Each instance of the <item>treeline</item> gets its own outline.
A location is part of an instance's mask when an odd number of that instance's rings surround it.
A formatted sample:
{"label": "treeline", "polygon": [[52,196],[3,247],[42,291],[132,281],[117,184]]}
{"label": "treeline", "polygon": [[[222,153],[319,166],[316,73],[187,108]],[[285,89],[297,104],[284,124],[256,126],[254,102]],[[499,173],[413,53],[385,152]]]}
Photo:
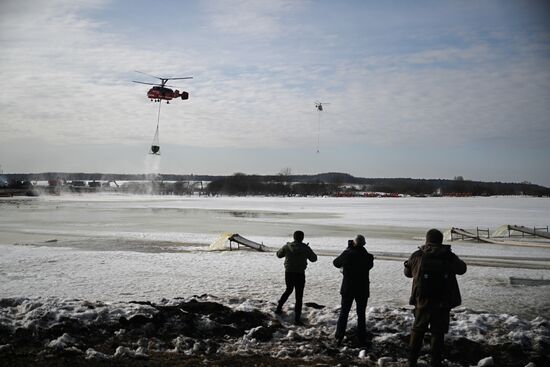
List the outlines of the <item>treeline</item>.
{"label": "treeline", "polygon": [[357,177],[344,173],[333,172],[310,175],[293,175],[289,172],[285,174],[269,175],[249,175],[242,173],[237,173],[229,176],[215,175],[191,175],[163,174],[159,176],[154,176],[147,174],[121,174],[48,172],[35,174],[3,174],[10,181],[18,180],[23,181],[41,181],[60,179],[66,180],[99,181],[165,181],[184,182],[195,181],[210,182],[205,190],[211,194],[240,195],[352,195],[364,192],[376,192],[411,195],[472,195],[476,196],[513,195],[550,196],[550,188],[525,182],[521,183],[486,182],[466,180],[459,176],[452,180],[445,179],[385,178],[369,178]]}
{"label": "treeline", "polygon": [[394,179],[373,179],[370,184],[371,190],[381,192],[396,192],[404,194],[417,195],[431,195],[435,194],[446,195],[458,195],[462,194],[476,196],[513,195],[550,196],[550,188],[545,187],[528,183],[515,183],[487,182],[463,180],[423,179],[396,178]]}
{"label": "treeline", "polygon": [[438,195],[475,196],[511,195],[550,196],[550,188],[528,183],[509,183],[472,181],[461,179],[448,180],[440,179],[386,178],[358,178],[347,174],[333,173],[305,176],[307,175],[271,176],[248,175],[237,173],[231,176],[222,177],[211,181],[207,188],[208,193],[213,194],[238,195],[339,195],[346,196],[361,195],[368,192],[374,192],[411,195]]}
{"label": "treeline", "polygon": [[231,176],[219,178],[210,182],[207,187],[208,194],[217,195],[221,194],[228,195],[265,195],[288,196],[292,195],[309,196],[319,196],[330,195],[338,190],[338,185],[321,181],[313,182],[292,182],[292,177],[248,175],[241,173],[237,173]]}

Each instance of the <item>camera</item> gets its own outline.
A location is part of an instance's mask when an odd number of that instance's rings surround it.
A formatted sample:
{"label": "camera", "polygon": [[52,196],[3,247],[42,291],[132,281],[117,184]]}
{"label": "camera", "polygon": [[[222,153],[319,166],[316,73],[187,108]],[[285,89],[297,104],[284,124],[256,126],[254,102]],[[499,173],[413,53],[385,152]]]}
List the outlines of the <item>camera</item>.
{"label": "camera", "polygon": [[348,240],[348,247],[350,247],[354,246],[354,240]]}

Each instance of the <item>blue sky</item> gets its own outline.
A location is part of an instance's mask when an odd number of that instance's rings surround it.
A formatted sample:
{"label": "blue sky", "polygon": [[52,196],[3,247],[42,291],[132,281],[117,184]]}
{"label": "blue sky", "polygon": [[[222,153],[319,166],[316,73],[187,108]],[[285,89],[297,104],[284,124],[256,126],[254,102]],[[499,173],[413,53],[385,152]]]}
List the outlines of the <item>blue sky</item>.
{"label": "blue sky", "polygon": [[[550,5],[542,1],[178,1],[25,1],[0,2],[0,75],[3,85],[0,97],[0,163],[5,172],[54,171],[145,172],[153,165],[165,173],[228,174],[239,172],[270,174],[289,166],[295,173],[341,171],[368,177],[405,177],[450,178],[462,174],[466,179],[516,182],[526,180],[550,187]],[[157,105],[146,99],[147,86],[130,83],[134,79],[150,81],[133,70],[164,76],[194,76],[193,80],[173,84],[190,92],[190,99],[162,106],[160,134],[162,157],[149,157],[146,153],[155,130]],[[317,121],[314,100],[330,101],[321,117],[320,153],[316,155]]]}

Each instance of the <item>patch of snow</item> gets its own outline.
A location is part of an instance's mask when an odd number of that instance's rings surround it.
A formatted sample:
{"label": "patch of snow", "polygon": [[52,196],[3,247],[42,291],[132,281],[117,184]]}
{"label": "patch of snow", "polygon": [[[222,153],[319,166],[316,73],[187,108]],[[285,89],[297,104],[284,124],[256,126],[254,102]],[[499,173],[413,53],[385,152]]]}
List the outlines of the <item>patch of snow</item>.
{"label": "patch of snow", "polygon": [[391,363],[393,359],[390,357],[382,357],[378,359],[377,364],[380,367],[387,367]]}
{"label": "patch of snow", "polygon": [[487,357],[480,360],[477,365],[479,367],[485,367],[494,366],[494,362],[493,357],[489,356],[491,357]]}
{"label": "patch of snow", "polygon": [[373,342],[374,341],[378,343],[391,342],[396,340],[400,338],[401,333],[384,333],[373,338]]}
{"label": "patch of snow", "polygon": [[50,341],[47,345],[47,347],[57,349],[64,349],[73,346],[77,344],[77,341],[67,333],[64,333],[64,334],[57,338],[57,339]]}
{"label": "patch of snow", "polygon": [[109,355],[99,352],[92,348],[88,348],[85,353],[85,359],[90,360],[104,360],[112,358]]}
{"label": "patch of snow", "polygon": [[219,324],[206,316],[202,315],[196,322],[197,329],[204,331],[207,331],[212,330]]}
{"label": "patch of snow", "polygon": [[0,352],[5,352],[3,351],[9,350],[13,347],[12,346],[11,344],[2,344],[4,345],[0,345]]}
{"label": "patch of snow", "polygon": [[172,344],[174,345],[174,349],[170,350],[173,352],[177,352],[184,353],[188,355],[191,354],[195,341],[192,338],[181,335],[172,340]]}
{"label": "patch of snow", "polygon": [[[116,302],[112,303],[83,301],[75,299],[62,299],[51,297],[47,298],[28,299],[24,298],[4,299],[2,301],[5,306],[0,308],[0,324],[12,331],[18,328],[24,328],[34,330],[41,328],[50,328],[67,320],[74,320],[79,321],[85,324],[100,323],[117,323],[121,317],[129,318],[134,315],[139,314],[151,316],[158,311],[151,306]],[[60,336],[59,343],[64,342],[63,336]]]}
{"label": "patch of snow", "polygon": [[255,343],[256,339],[253,336],[255,333],[265,327],[261,326],[257,326],[257,327],[249,329],[243,336],[243,339],[250,341],[254,341]]}
{"label": "patch of snow", "polygon": [[550,337],[543,331],[548,329],[548,322],[543,319],[536,318],[531,321],[521,320],[516,315],[500,314],[476,313],[463,311],[461,312],[454,312],[448,336],[450,338],[455,338],[466,337],[472,340],[485,342],[491,344],[497,344],[505,341],[519,344],[525,347],[534,345],[540,341],[550,342]]}
{"label": "patch of snow", "polygon": [[116,358],[126,357],[135,358],[145,358],[149,356],[144,352],[144,351],[142,347],[137,348],[136,350],[132,350],[131,348],[123,346],[119,346],[116,350],[114,356]]}
{"label": "patch of snow", "polygon": [[287,339],[291,339],[291,340],[295,338],[296,336],[296,332],[293,330],[289,330],[286,336],[284,337]]}

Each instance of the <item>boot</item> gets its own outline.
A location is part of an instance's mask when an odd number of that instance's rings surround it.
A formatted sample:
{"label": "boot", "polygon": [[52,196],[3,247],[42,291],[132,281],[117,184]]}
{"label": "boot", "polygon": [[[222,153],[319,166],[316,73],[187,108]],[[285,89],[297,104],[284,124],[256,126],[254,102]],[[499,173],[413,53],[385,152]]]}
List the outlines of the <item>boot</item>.
{"label": "boot", "polygon": [[443,366],[442,361],[443,350],[444,344],[444,335],[440,333],[432,334],[431,339],[431,367],[439,367]]}
{"label": "boot", "polygon": [[410,342],[409,344],[408,367],[416,367],[419,354],[423,344],[424,332],[413,331],[411,333]]}
{"label": "boot", "polygon": [[277,303],[277,307],[274,313],[277,315],[281,315],[283,312],[282,308],[283,308],[284,305],[283,298],[282,296],[281,298]]}

